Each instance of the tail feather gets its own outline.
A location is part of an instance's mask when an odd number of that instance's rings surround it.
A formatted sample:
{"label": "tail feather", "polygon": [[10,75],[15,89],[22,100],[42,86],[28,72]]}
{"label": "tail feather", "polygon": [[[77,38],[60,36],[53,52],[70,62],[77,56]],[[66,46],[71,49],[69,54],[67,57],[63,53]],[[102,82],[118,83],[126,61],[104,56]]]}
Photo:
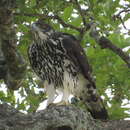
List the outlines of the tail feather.
{"label": "tail feather", "polygon": [[74,97],[71,99],[71,103],[76,105],[83,106],[83,108],[89,111],[94,119],[107,120],[109,118],[108,113],[106,109],[100,96],[97,96],[95,100],[89,98],[89,101],[86,97],[86,100],[84,100],[85,98],[80,99],[80,100],[79,102],[78,98]]}
{"label": "tail feather", "polygon": [[86,86],[86,90],[85,92],[87,93],[81,94],[83,98],[82,98],[85,105],[88,110],[95,119],[100,119],[104,120],[108,119],[108,113],[103,103],[103,101],[99,95],[96,89],[96,86],[94,80],[93,81],[91,77],[89,80],[89,82]]}
{"label": "tail feather", "polygon": [[96,99],[95,100],[91,99],[88,100],[88,98],[85,103],[84,103],[87,109],[91,114],[93,117],[93,118],[97,119],[101,119],[104,120],[108,119],[108,113],[106,109],[100,96],[96,96]]}
{"label": "tail feather", "polygon": [[77,98],[81,100],[81,101],[85,107],[91,114],[95,119],[101,119],[105,120],[108,119],[108,113],[103,103],[103,101],[99,95],[96,89],[96,84],[93,88],[93,84],[88,83],[85,88],[84,86],[82,90],[83,91],[81,91],[77,97]]}

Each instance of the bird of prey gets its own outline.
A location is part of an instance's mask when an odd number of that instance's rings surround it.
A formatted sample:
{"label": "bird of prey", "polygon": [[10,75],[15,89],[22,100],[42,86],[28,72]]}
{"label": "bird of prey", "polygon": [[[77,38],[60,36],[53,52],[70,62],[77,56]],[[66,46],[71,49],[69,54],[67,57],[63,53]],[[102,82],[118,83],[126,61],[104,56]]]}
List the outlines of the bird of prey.
{"label": "bird of prey", "polygon": [[79,42],[73,35],[66,33],[55,31],[50,25],[45,22],[41,20],[38,20],[38,21],[32,24],[31,27],[32,37],[32,44],[29,46],[28,53],[30,64],[33,70],[36,74],[42,80],[45,87],[48,98],[47,105],[48,105],[52,104],[55,99],[56,95],[56,90],[63,92],[63,96],[62,99],[61,104],[68,104],[68,97],[72,94],[86,105],[88,109],[94,118],[104,119],[108,118],[107,110],[106,110],[100,97],[97,92],[95,83],[91,75],[92,72],[86,56],[84,51]]}

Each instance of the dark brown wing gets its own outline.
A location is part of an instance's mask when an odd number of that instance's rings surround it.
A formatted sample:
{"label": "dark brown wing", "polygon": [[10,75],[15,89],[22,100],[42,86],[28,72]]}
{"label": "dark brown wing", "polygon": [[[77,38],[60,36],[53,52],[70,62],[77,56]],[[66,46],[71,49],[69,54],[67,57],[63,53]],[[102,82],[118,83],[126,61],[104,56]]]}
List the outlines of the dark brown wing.
{"label": "dark brown wing", "polygon": [[88,62],[87,56],[86,56],[84,51],[77,39],[74,36],[67,34],[64,33],[63,36],[63,40],[62,40],[64,47],[67,51],[68,54],[71,59],[80,70],[83,75],[91,84],[94,88],[96,88],[95,85],[95,84],[91,76],[92,70],[92,69]]}

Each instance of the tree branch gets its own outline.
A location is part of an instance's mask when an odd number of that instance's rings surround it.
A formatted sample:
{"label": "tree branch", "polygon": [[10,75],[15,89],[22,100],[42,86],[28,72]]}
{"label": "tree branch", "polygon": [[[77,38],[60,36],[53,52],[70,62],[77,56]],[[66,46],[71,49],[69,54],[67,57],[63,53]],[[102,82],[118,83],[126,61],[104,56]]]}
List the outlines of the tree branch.
{"label": "tree branch", "polygon": [[119,19],[120,20],[122,25],[123,25],[124,29],[128,30],[129,32],[129,30],[125,25],[125,24],[121,15],[123,13],[129,13],[130,11],[130,9],[128,8],[126,8],[120,11],[115,15],[113,15],[113,18],[114,20]]}
{"label": "tree branch", "polygon": [[81,32],[80,33],[80,40],[81,42],[83,38],[86,31],[90,29],[91,25],[91,24],[86,22],[86,17],[85,19],[86,15],[85,17],[84,12],[81,7],[78,1],[76,0],[71,0],[71,2],[77,6],[77,9],[82,19],[84,27],[83,27]]}
{"label": "tree branch", "polygon": [[119,12],[119,13],[113,16],[117,18],[120,17],[121,14],[125,12],[125,13],[129,13],[130,11],[130,9],[124,9],[120,11]]}
{"label": "tree branch", "polygon": [[26,16],[31,17],[36,17],[46,19],[51,19],[56,20],[64,27],[68,27],[72,29],[77,30],[79,32],[83,31],[82,30],[82,28],[79,28],[67,23],[62,20],[62,18],[61,18],[57,15],[49,15],[34,13],[36,14],[24,13],[14,13],[14,15]]}
{"label": "tree branch", "polygon": [[87,22],[86,24],[86,20],[83,12],[80,5],[77,0],[72,0],[72,2],[76,4],[78,10],[82,18],[83,23],[86,27]]}
{"label": "tree branch", "polygon": [[91,115],[88,113],[74,106],[57,106],[49,107],[48,109],[40,111],[34,114],[25,114],[21,113],[12,107],[6,104],[1,104],[0,107],[0,129],[3,130],[7,129],[10,130],[120,130],[126,130],[130,129],[130,122],[128,121],[121,120],[119,121],[100,121],[92,119]]}
{"label": "tree branch", "polygon": [[17,130],[15,129],[22,130],[62,130],[100,130],[100,126],[97,125],[93,119],[92,119],[90,114],[86,113],[82,110],[75,107],[69,106],[54,106],[42,111],[36,112],[38,113],[26,115],[19,112],[6,104],[3,105],[0,105],[0,128],[2,127],[3,129],[8,128],[8,130]]}
{"label": "tree branch", "polygon": [[119,56],[121,56],[119,57],[123,59],[122,60],[126,63],[129,68],[130,66],[130,58],[127,54],[122,51],[122,49],[114,45],[110,40],[105,37],[101,36],[100,38],[100,36],[98,32],[98,30],[97,32],[95,28],[93,28],[92,30],[91,28],[90,36],[94,38],[96,42],[100,45],[101,49],[109,49],[115,53]]}

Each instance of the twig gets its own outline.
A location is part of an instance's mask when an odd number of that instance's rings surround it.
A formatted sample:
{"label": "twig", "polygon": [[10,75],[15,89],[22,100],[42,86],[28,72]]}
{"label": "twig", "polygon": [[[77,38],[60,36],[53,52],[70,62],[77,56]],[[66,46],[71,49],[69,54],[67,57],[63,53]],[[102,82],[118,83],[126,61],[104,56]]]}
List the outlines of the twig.
{"label": "twig", "polygon": [[114,20],[116,19],[116,18],[120,20],[122,25],[123,25],[124,29],[128,30],[129,32],[129,30],[125,25],[123,20],[121,16],[121,14],[125,12],[126,13],[130,12],[130,9],[126,9],[122,10],[117,14],[113,16]]}
{"label": "twig", "polygon": [[65,27],[69,27],[69,28],[77,30],[78,32],[82,32],[82,28],[79,28],[67,23],[62,20],[62,18],[61,18],[57,15],[50,15],[49,17],[49,15],[34,13],[36,14],[22,13],[14,13],[14,15],[18,15],[32,17],[37,17],[49,19],[53,19],[56,20]]}
{"label": "twig", "polygon": [[64,27],[68,27],[72,29],[74,29],[80,32],[82,32],[82,28],[79,28],[74,26],[70,24],[65,23],[58,15],[53,15],[55,16],[47,16],[53,19],[59,20],[57,21],[62,24]]}
{"label": "twig", "polygon": [[125,10],[122,10],[117,14],[113,16],[118,18],[119,17],[120,17],[121,14],[125,12],[126,13],[130,12],[130,9],[123,9]]}
{"label": "twig", "polygon": [[78,41],[82,41],[83,38],[86,31],[90,29],[91,27],[90,23],[87,23],[86,20],[84,12],[81,8],[81,7],[78,1],[76,0],[71,0],[71,3],[75,4],[77,7],[77,9],[82,19],[84,27],[83,27],[81,32],[80,33],[80,40]]}
{"label": "twig", "polygon": [[83,11],[82,10],[80,5],[77,0],[74,0],[74,4],[75,3],[80,14],[82,18],[83,22],[83,23],[86,27],[86,22]]}
{"label": "twig", "polygon": [[129,30],[125,25],[125,24],[122,18],[120,17],[118,18],[120,19],[122,26],[123,24],[124,29]]}

